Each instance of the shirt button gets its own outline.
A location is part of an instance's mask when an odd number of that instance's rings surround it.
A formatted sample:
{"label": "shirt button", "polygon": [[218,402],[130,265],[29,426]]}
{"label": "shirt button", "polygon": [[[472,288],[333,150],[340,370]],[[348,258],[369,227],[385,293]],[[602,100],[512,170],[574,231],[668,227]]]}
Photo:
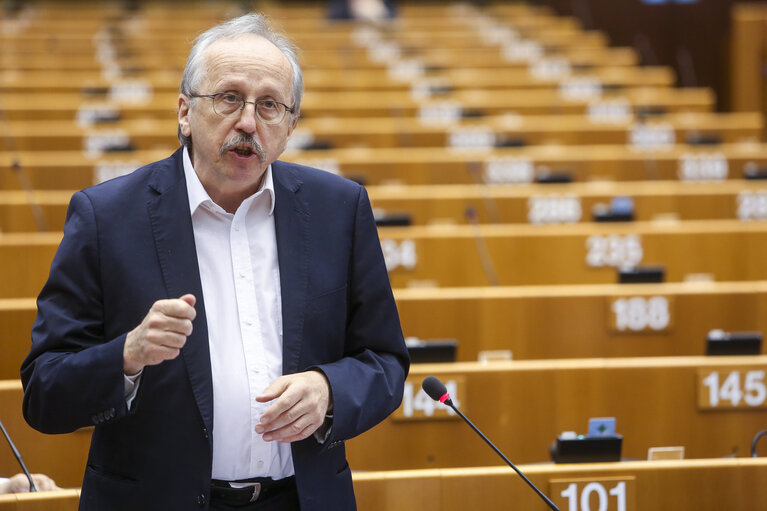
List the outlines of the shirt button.
{"label": "shirt button", "polygon": [[258,461],[257,465],[259,469],[263,468],[264,464],[264,462],[260,460],[261,461]]}
{"label": "shirt button", "polygon": [[240,229],[239,224],[235,224],[234,227],[235,231],[239,231]]}

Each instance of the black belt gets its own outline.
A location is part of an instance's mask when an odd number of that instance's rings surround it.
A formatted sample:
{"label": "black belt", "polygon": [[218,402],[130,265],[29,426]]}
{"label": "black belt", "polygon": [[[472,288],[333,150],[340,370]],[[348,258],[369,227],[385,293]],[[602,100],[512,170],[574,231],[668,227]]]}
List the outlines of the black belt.
{"label": "black belt", "polygon": [[286,478],[275,480],[268,478],[257,478],[243,482],[250,485],[242,488],[233,488],[228,481],[211,480],[211,501],[217,501],[230,506],[243,506],[257,501],[262,500],[295,486],[295,477],[291,476]]}

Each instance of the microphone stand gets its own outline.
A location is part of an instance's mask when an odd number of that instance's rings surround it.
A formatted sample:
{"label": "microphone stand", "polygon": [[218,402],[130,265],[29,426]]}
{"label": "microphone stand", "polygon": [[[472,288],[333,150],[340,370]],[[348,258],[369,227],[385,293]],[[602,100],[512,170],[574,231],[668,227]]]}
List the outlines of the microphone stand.
{"label": "microphone stand", "polygon": [[10,437],[1,421],[0,422],[0,429],[8,442],[17,460],[21,467],[29,482],[29,492],[36,492],[37,490],[34,484],[33,479],[24,462],[23,461],[19,452],[13,443]]}
{"label": "microphone stand", "polygon": [[443,402],[452,409],[478,434],[525,482],[526,482],[553,511],[560,511],[558,507],[543,493],[502,453],[465,415],[453,404],[452,399],[448,398]]}
{"label": "microphone stand", "polygon": [[0,101],[0,128],[3,124],[7,125],[4,131],[4,144],[5,148],[11,156],[11,169],[16,176],[26,196],[28,205],[30,209],[39,232],[47,231],[47,225],[43,211],[35,197],[33,188],[21,162],[16,141],[12,134],[11,124],[2,101]]}

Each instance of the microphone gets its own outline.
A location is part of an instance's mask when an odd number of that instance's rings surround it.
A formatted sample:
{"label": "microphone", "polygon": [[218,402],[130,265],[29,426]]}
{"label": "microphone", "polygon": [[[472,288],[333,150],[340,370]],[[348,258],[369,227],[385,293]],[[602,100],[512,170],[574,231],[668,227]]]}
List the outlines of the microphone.
{"label": "microphone", "polygon": [[492,223],[501,223],[501,219],[496,199],[488,192],[491,186],[481,177],[481,168],[479,162],[471,162],[467,168],[472,177],[479,188],[485,209]]}
{"label": "microphone", "polygon": [[756,449],[757,448],[757,444],[760,438],[767,435],[767,429],[761,431],[756,434],[752,441],[751,448],[751,456],[754,457],[758,457]]}
{"label": "microphone", "polygon": [[13,443],[10,437],[1,421],[0,422],[0,429],[5,437],[11,448],[17,460],[21,467],[29,482],[29,492],[36,492],[37,490],[34,484],[33,479],[24,462],[23,461],[19,452]]}
{"label": "microphone", "polygon": [[28,205],[35,221],[38,231],[43,232],[47,230],[47,225],[43,211],[36,199],[34,194],[34,190],[26,173],[21,163],[16,142],[11,133],[12,132],[10,122],[3,104],[0,101],[0,121],[8,126],[4,131],[4,144],[5,148],[12,156],[11,169],[16,175],[21,187],[27,198]]}
{"label": "microphone", "polygon": [[470,206],[465,209],[465,216],[471,228],[473,237],[474,238],[477,250],[485,275],[491,286],[499,286],[499,281],[486,242],[485,238],[481,231],[479,224],[478,216],[476,210]]}
{"label": "microphone", "polygon": [[484,434],[454,405],[444,384],[437,378],[433,376],[429,376],[422,382],[422,388],[430,398],[446,405],[453,409],[490,447],[533,489],[548,506],[551,510],[560,511],[558,507],[529,480]]}

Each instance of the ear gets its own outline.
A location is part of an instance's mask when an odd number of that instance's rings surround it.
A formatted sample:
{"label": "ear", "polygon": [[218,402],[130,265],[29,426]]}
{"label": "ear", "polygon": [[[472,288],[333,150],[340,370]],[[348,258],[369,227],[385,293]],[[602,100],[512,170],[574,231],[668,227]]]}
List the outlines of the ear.
{"label": "ear", "polygon": [[177,111],[179,128],[181,132],[184,136],[191,136],[191,129],[189,116],[191,108],[191,99],[180,93],[178,100],[178,113]]}
{"label": "ear", "polygon": [[299,118],[299,116],[297,116],[293,118],[289,122],[287,135],[288,137],[290,136],[297,125]]}

